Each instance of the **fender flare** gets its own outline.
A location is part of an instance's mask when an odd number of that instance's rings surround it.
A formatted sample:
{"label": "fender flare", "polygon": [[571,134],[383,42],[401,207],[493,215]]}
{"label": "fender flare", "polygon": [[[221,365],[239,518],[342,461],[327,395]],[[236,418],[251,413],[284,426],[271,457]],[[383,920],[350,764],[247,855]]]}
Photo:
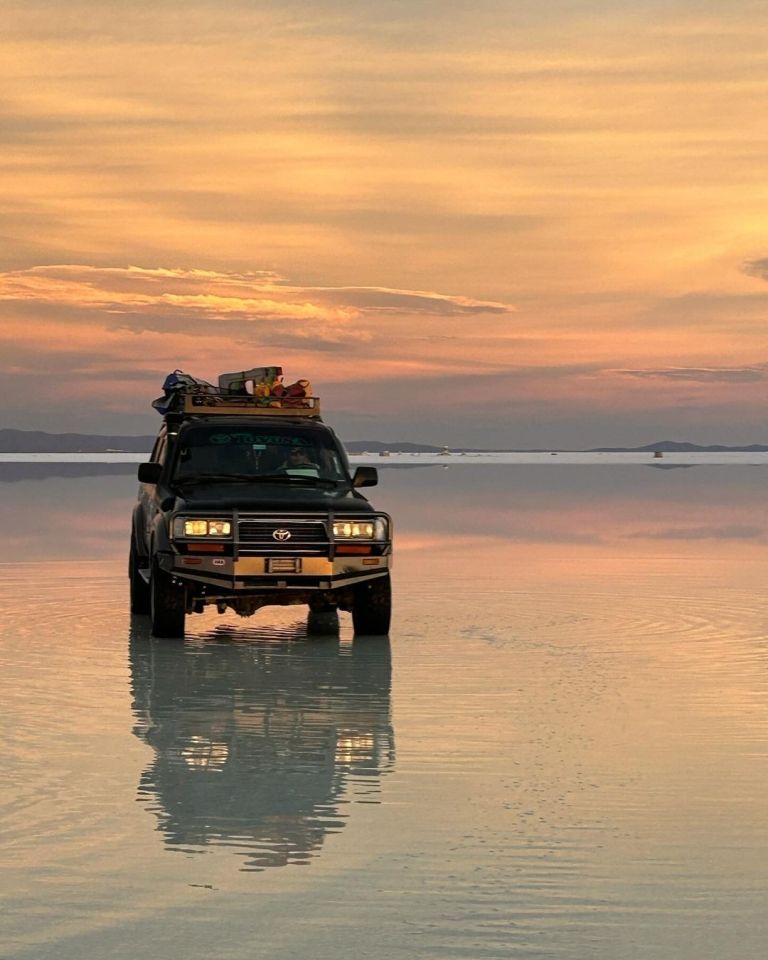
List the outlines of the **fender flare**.
{"label": "fender flare", "polygon": [[160,567],[170,573],[173,569],[173,552],[167,528],[166,518],[162,512],[158,512],[153,520],[150,547],[150,567],[155,559]]}

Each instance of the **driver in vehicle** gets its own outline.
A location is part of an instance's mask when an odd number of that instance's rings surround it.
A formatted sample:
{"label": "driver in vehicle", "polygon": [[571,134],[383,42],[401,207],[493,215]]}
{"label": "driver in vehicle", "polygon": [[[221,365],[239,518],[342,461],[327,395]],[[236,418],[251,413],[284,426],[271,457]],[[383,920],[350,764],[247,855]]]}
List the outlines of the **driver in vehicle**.
{"label": "driver in vehicle", "polygon": [[300,447],[295,447],[290,450],[286,461],[281,465],[280,469],[291,475],[302,476],[319,476],[319,466],[311,460],[306,450]]}

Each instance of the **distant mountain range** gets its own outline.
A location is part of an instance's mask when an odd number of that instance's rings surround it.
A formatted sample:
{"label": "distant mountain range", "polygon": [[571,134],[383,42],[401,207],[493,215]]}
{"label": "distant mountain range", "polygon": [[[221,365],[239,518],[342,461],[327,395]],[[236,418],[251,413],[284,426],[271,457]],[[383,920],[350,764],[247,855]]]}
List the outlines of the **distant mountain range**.
{"label": "distant mountain range", "polygon": [[0,429],[0,453],[100,453],[108,451],[131,452],[150,452],[154,442],[154,437],[146,436],[120,436],[67,433],[56,434],[39,431],[29,431],[10,429]]}
{"label": "distant mountain range", "polygon": [[[30,431],[10,429],[0,429],[0,453],[99,453],[108,452],[149,453],[154,442],[154,436],[127,436],[68,433],[57,434],[40,431]],[[685,442],[665,440],[637,447],[607,447],[591,448],[588,452],[735,452],[768,452],[768,445],[755,444],[735,446],[715,445],[701,445]],[[437,453],[446,448],[441,446],[397,441],[388,443],[371,440],[344,442],[349,453],[378,453],[382,451],[414,453]],[[476,448],[457,447],[449,448],[456,452],[484,452]],[[551,452],[543,449],[535,450],[518,448],[506,452]]]}
{"label": "distant mountain range", "polygon": [[666,452],[768,452],[768,445],[755,444],[734,446],[718,445],[699,445],[687,442],[665,440],[639,447],[607,447],[595,448],[588,452],[653,452],[657,451]]}

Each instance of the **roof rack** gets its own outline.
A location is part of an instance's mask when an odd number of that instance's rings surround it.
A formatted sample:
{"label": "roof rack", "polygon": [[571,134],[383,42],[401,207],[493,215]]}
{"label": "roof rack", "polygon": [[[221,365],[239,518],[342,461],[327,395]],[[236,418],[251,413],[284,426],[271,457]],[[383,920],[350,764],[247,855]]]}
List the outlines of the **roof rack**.
{"label": "roof rack", "polygon": [[164,395],[153,402],[151,406],[164,416],[171,414],[177,417],[200,415],[238,415],[302,417],[320,419],[319,398],[311,395],[311,386],[308,380],[300,380],[287,386],[282,385],[282,367],[266,367],[232,373],[220,374],[218,386],[177,370],[168,375],[163,386]]}
{"label": "roof rack", "polygon": [[255,396],[248,394],[239,395],[212,388],[211,392],[197,392],[179,391],[176,412],[188,415],[229,415],[280,416],[320,418],[320,409],[319,398],[314,396],[284,398]]}

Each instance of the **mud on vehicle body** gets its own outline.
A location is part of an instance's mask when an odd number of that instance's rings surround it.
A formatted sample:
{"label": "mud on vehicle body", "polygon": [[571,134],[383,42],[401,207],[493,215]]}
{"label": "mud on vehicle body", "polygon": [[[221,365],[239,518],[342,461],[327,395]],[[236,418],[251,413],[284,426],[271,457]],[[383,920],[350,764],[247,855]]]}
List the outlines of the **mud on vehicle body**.
{"label": "mud on vehicle body", "polygon": [[375,467],[359,467],[352,476],[346,455],[335,433],[321,421],[317,399],[302,406],[266,407],[251,397],[233,397],[213,391],[206,396],[180,394],[174,409],[166,413],[149,461],[139,466],[140,493],[133,514],[129,561],[131,611],[149,615],[155,636],[183,637],[186,616],[210,606],[248,616],[267,605],[308,605],[308,632],[333,632],[338,629],[338,610],[351,612],[356,634],[387,635],[391,610],[390,570],[392,545],[391,517],[374,509],[358,489],[378,483]]}

